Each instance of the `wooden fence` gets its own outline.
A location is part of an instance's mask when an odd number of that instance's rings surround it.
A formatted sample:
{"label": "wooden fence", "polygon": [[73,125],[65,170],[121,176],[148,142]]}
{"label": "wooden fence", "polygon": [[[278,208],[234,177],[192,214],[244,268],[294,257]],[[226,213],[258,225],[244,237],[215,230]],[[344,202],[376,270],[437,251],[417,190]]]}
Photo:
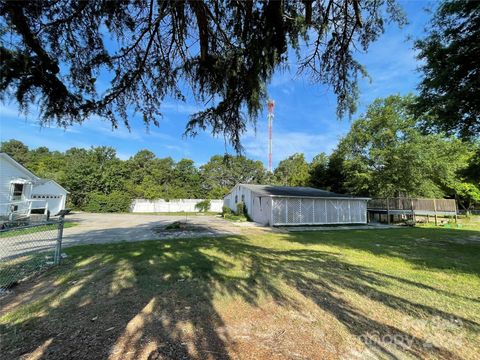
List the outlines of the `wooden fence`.
{"label": "wooden fence", "polygon": [[387,221],[390,222],[390,215],[410,215],[415,219],[415,215],[424,216],[429,216],[431,215],[435,217],[435,222],[437,222],[437,216],[457,216],[457,207],[456,200],[452,199],[433,199],[411,198],[377,198],[369,201],[367,205],[367,210],[371,213],[387,214]]}

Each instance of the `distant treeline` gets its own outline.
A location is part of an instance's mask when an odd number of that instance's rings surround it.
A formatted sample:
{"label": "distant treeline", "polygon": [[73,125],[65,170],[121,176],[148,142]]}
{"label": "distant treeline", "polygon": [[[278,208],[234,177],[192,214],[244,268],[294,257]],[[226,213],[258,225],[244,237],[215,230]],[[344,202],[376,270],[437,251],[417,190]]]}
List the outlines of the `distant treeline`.
{"label": "distant treeline", "polygon": [[262,162],[249,159],[243,156],[221,155],[212,156],[206,164],[198,167],[189,159],[175,161],[171,158],[158,158],[150,150],[142,150],[127,160],[120,160],[116,154],[116,150],[110,147],[72,148],[64,152],[52,151],[45,147],[30,149],[18,140],[11,140],[1,143],[0,150],[7,153],[40,177],[53,179],[70,191],[69,202],[72,207],[89,211],[127,211],[132,198],[158,199],[193,198],[221,198],[237,183],[274,184],[294,186],[312,186],[337,192],[376,197],[410,196],[415,197],[441,197],[456,198],[462,208],[470,208],[480,203],[480,147],[478,142],[463,142],[453,137],[447,137],[437,134],[425,134],[421,129],[421,123],[410,114],[411,97],[390,96],[384,99],[378,99],[369,107],[365,115],[353,123],[350,132],[341,140],[331,155],[321,153],[308,163],[303,154],[297,153],[280,162],[272,175],[265,168]]}

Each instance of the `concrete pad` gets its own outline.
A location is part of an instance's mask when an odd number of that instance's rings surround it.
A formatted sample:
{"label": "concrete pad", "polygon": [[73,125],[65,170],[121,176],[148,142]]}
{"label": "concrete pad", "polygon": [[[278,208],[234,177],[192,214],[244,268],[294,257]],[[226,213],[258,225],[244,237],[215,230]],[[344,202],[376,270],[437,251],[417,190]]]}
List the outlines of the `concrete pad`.
{"label": "concrete pad", "polygon": [[351,230],[368,230],[389,229],[398,228],[398,225],[389,225],[374,223],[376,224],[356,225],[352,225],[330,226],[306,226],[284,227],[280,227],[289,232],[296,232],[319,231],[328,231]]}

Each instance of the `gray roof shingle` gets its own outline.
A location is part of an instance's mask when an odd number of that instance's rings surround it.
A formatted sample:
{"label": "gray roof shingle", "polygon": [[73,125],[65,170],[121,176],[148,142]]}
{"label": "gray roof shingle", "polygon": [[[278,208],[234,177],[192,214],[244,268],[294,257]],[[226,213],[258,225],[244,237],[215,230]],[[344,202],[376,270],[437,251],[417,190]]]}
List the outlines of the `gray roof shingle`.
{"label": "gray roof shingle", "polygon": [[354,198],[354,196],[344,194],[340,194],[324,190],[308,187],[292,187],[284,186],[264,185],[242,184],[238,185],[249,189],[254,192],[260,195],[267,196],[281,196],[304,197],[333,198]]}

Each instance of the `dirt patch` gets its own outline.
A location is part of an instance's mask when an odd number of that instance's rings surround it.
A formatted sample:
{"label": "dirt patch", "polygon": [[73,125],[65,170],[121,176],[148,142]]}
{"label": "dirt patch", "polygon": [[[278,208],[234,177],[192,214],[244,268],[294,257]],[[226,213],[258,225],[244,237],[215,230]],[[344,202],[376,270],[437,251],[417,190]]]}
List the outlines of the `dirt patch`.
{"label": "dirt patch", "polygon": [[214,228],[216,227],[202,225],[185,221],[176,221],[169,224],[160,226],[154,226],[152,230],[158,237],[163,238],[187,238],[192,237],[215,236],[228,235],[232,233],[231,231],[220,229]]}

